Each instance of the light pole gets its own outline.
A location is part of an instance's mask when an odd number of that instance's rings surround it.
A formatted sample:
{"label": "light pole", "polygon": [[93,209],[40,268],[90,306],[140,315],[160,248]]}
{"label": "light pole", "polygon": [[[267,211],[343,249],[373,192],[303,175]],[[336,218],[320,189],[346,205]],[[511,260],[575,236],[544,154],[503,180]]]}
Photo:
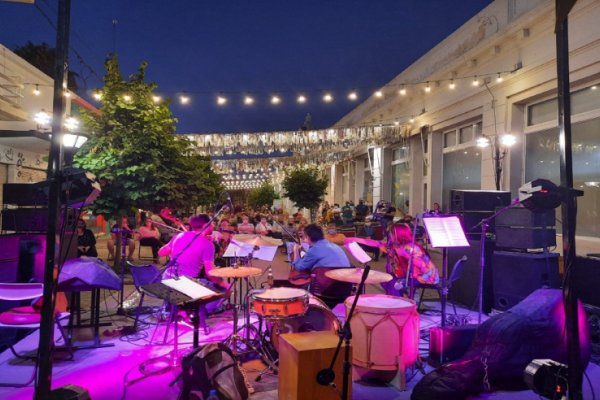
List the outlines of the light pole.
{"label": "light pole", "polygon": [[498,135],[482,136],[477,139],[477,146],[483,148],[489,147],[491,145],[493,165],[494,165],[494,177],[496,190],[501,190],[503,163],[504,159],[508,153],[509,148],[513,146],[516,142],[515,136],[510,134],[504,134],[502,135]]}

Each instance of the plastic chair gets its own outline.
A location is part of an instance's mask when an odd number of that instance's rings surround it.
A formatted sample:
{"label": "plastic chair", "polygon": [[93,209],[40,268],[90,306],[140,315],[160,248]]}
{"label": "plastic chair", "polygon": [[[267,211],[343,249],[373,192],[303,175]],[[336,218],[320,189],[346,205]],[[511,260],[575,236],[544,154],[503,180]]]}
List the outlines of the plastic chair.
{"label": "plastic chair", "polygon": [[[411,294],[411,298],[414,298],[414,292],[419,289],[421,289],[421,295],[418,304],[417,310],[420,310],[420,307],[423,300],[423,295],[425,290],[429,289],[436,290],[441,299],[443,287],[442,289],[441,283],[435,284],[426,284],[413,280],[414,290]],[[454,265],[450,276],[447,281],[447,288],[449,292],[454,282],[459,279],[465,262],[467,261],[467,256],[463,256],[462,258],[457,261]],[[457,314],[456,307],[454,303],[452,303],[455,315]]]}
{"label": "plastic chair", "polygon": [[335,269],[339,269],[342,267],[325,267],[315,266],[311,272],[311,281],[309,285],[309,289],[310,293],[316,296],[325,302],[329,308],[333,308],[338,304],[344,302],[352,293],[354,287],[353,283],[337,281],[325,276],[326,272]]}
{"label": "plastic chair", "polygon": [[[12,308],[0,313],[0,328],[33,330],[40,328],[41,316],[40,310],[36,307],[31,305],[27,306],[21,306]],[[0,300],[20,302],[27,300],[34,300],[43,296],[43,284],[39,283],[0,283]],[[21,359],[26,359],[35,360],[34,368],[31,376],[25,383],[18,383],[0,382],[0,387],[24,387],[29,385],[34,379],[36,375],[38,366],[39,356],[28,356],[18,353],[11,344],[9,347],[14,356]],[[59,321],[68,317],[70,313],[56,313],[54,321],[64,341],[66,347],[64,349],[68,351],[72,360],[73,353],[70,341]],[[57,348],[54,350],[62,350],[63,348]]]}
{"label": "plastic chair", "polygon": [[153,255],[151,256],[142,256],[141,251],[142,251],[142,247],[147,248],[149,248],[151,252],[152,250],[152,246],[148,245],[144,245],[140,242],[138,242],[138,259],[141,260],[152,260],[154,259]]}

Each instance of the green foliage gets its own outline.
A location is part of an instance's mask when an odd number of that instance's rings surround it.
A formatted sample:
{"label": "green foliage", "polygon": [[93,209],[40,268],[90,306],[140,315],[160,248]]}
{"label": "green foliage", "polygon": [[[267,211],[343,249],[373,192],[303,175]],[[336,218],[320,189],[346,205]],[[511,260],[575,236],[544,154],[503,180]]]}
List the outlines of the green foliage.
{"label": "green foliage", "polygon": [[322,201],[325,195],[328,184],[327,178],[315,167],[298,167],[291,170],[286,171],[286,176],[283,181],[283,187],[285,191],[284,195],[294,202],[297,208],[316,209]]}
{"label": "green foliage", "polygon": [[159,104],[153,103],[152,94],[157,85],[144,82],[146,63],[140,66],[138,73],[124,80],[120,72],[117,58],[114,56],[106,61],[105,87],[101,90],[103,103],[100,115],[84,111],[82,118],[84,129],[93,136],[75,156],[74,164],[95,174],[103,186],[101,194],[91,207],[96,213],[113,214],[132,208],[141,208],[155,211],[165,206],[177,209],[194,207],[200,204],[208,204],[215,201],[221,189],[220,177],[211,170],[210,159],[195,154],[186,138],[175,135],[175,121],[169,109],[169,100]]}
{"label": "green foliage", "polygon": [[252,190],[249,194],[248,198],[248,202],[252,207],[257,208],[265,205],[270,207],[275,199],[279,199],[280,197],[276,192],[274,186],[267,182],[264,182],[261,186],[257,188]]}

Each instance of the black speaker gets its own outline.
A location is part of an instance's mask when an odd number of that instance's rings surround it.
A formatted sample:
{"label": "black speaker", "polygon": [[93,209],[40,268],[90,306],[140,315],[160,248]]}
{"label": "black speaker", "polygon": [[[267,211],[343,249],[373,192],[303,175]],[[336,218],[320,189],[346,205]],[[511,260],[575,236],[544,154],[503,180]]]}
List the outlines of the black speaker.
{"label": "black speaker", "polygon": [[556,214],[555,209],[546,210],[539,212],[533,212],[522,206],[515,206],[506,210],[497,216],[496,221],[496,226],[523,227],[531,228],[540,227],[554,227],[556,224]]}
{"label": "black speaker", "polygon": [[573,270],[574,276],[573,280],[575,292],[581,301],[592,306],[600,308],[600,257],[590,257],[576,256]]}
{"label": "black speaker", "polygon": [[497,247],[520,249],[531,249],[549,247],[556,245],[556,230],[551,228],[534,228],[522,227],[498,226],[495,227],[496,237],[496,243]]}
{"label": "black speaker", "polygon": [[443,364],[456,360],[463,356],[469,348],[475,337],[479,325],[465,325],[461,326],[435,327],[430,330],[429,353],[428,363],[432,366],[437,368]]}
{"label": "black speaker", "polygon": [[466,190],[454,189],[450,191],[450,212],[477,211],[493,211],[498,207],[503,207],[509,205],[511,202],[511,196],[510,192],[504,191],[474,190]]}
{"label": "black speaker", "polygon": [[[449,300],[457,303],[469,309],[477,310],[479,306],[478,301],[480,274],[480,240],[469,239],[470,247],[452,248],[448,249],[448,265],[450,270],[457,261],[465,255],[468,257],[464,264],[458,280],[454,282],[449,292]],[[485,241],[485,266],[483,278],[483,311],[489,313],[492,309],[494,298],[494,290],[492,282],[492,256],[495,249],[495,242],[489,239]],[[447,271],[450,277],[451,271]]]}
{"label": "black speaker", "polygon": [[546,287],[551,288],[560,288],[560,282],[558,266],[559,253],[525,253],[501,251],[495,251],[493,257],[494,308],[501,311],[505,311],[517,304],[537,289]]}
{"label": "black speaker", "polygon": [[2,230],[7,231],[13,231],[21,233],[30,232],[43,232],[47,231],[48,223],[48,208],[19,208],[17,209],[6,209],[2,210]]}

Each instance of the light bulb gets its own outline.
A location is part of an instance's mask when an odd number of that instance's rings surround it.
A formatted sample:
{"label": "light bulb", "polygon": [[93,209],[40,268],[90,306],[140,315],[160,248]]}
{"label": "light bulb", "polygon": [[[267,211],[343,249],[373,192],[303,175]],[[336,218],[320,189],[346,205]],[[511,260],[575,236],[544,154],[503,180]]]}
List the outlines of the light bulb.
{"label": "light bulb", "polygon": [[123,94],[123,100],[127,102],[131,101],[132,99],[133,98],[129,95],[125,94],[124,96]]}
{"label": "light bulb", "polygon": [[41,92],[40,93],[39,86],[37,83],[35,86],[35,90],[34,88],[33,93],[35,96],[39,96]]}
{"label": "light bulb", "polygon": [[410,123],[414,123],[415,121],[414,117],[412,115],[411,118],[409,120]]}
{"label": "light bulb", "polygon": [[500,137],[500,143],[504,146],[509,147],[513,146],[516,142],[516,138],[514,135],[510,134],[505,134]]}
{"label": "light bulb", "polygon": [[275,95],[271,97],[271,104],[276,105],[281,103],[281,98]]}
{"label": "light bulb", "polygon": [[331,94],[327,93],[323,96],[323,101],[327,102],[328,103],[333,101],[333,96]]}
{"label": "light bulb", "polygon": [[297,98],[297,102],[301,104],[306,103],[307,99],[304,95],[299,95]]}
{"label": "light bulb", "polygon": [[98,91],[94,92],[93,95],[94,99],[98,101],[102,99],[102,93]]}
{"label": "light bulb", "polygon": [[403,84],[400,90],[399,89],[399,93],[401,96],[405,96],[407,93],[407,91],[404,85]]}
{"label": "light bulb", "polygon": [[490,141],[489,138],[483,136],[476,139],[476,145],[481,148],[484,148],[489,146],[490,145]]}
{"label": "light bulb", "polygon": [[154,95],[153,94],[152,99],[154,103],[159,103],[162,99],[162,97],[158,95]]}
{"label": "light bulb", "polygon": [[428,81],[425,88],[425,92],[428,93],[432,92],[431,91],[431,88],[429,83]]}
{"label": "light bulb", "polygon": [[254,102],[254,98],[250,96],[245,96],[244,100],[244,104],[247,105],[252,105]]}
{"label": "light bulb", "polygon": [[226,97],[222,96],[218,96],[217,99],[217,104],[221,106],[226,105],[227,101],[228,101]]}
{"label": "light bulb", "polygon": [[449,84],[449,89],[453,90],[454,88],[455,90],[456,85],[453,79],[452,79]]}
{"label": "light bulb", "polygon": [[378,98],[382,98],[383,96],[383,92],[381,90],[377,90],[374,94],[374,96]]}
{"label": "light bulb", "polygon": [[503,79],[500,73],[498,73],[496,80],[497,83],[501,83],[503,80]]}
{"label": "light bulb", "polygon": [[348,94],[348,99],[354,101],[355,99],[356,101],[358,97],[356,92],[354,91],[353,91]]}
{"label": "light bulb", "polygon": [[479,80],[476,75],[473,80],[472,85],[477,87],[478,85],[479,87]]}

